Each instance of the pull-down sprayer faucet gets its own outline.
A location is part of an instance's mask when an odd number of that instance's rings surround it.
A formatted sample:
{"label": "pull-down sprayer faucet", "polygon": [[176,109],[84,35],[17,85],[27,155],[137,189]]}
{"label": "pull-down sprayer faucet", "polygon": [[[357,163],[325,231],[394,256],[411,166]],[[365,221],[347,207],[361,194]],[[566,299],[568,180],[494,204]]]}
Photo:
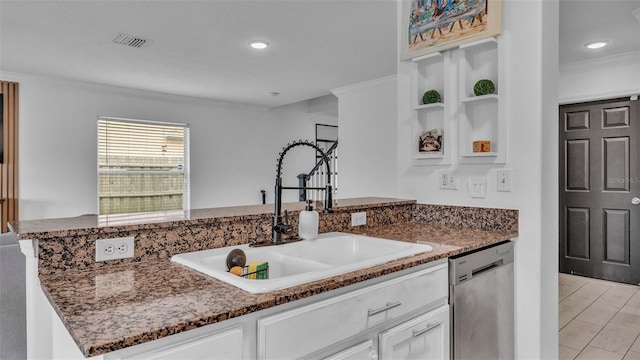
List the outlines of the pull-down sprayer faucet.
{"label": "pull-down sprayer faucet", "polygon": [[[325,195],[324,208],[323,212],[326,213],[332,212],[332,191],[330,178],[331,174],[329,161],[328,157],[321,148],[309,141],[298,140],[288,144],[279,155],[277,166],[275,185],[275,207],[272,228],[272,235],[271,244],[278,244],[283,242],[282,235],[286,233],[290,230],[290,226],[288,222],[283,222],[281,211],[282,203],[282,190],[325,190]],[[327,180],[325,188],[319,187],[282,187],[282,166],[283,158],[290,149],[298,146],[306,146],[314,148],[317,152],[321,154],[322,158],[326,165]]]}

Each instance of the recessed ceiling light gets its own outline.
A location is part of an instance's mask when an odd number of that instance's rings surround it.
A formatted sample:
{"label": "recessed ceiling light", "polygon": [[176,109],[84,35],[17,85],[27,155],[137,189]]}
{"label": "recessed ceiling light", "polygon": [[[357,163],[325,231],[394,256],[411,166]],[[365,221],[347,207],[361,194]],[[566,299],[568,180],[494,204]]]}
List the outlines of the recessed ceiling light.
{"label": "recessed ceiling light", "polygon": [[585,44],[584,46],[590,49],[598,49],[604,47],[608,45],[609,41],[595,41],[597,42],[593,42]]}
{"label": "recessed ceiling light", "polygon": [[267,48],[270,44],[268,41],[262,40],[253,40],[249,42],[249,44],[250,46],[255,49],[263,49]]}

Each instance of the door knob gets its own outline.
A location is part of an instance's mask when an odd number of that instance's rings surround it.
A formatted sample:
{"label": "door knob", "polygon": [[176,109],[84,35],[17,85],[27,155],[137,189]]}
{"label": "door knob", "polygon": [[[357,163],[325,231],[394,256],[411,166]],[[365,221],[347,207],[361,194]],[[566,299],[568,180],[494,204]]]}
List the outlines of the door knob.
{"label": "door knob", "polygon": [[639,205],[640,203],[640,198],[636,197],[634,197],[631,201],[632,204],[635,205]]}

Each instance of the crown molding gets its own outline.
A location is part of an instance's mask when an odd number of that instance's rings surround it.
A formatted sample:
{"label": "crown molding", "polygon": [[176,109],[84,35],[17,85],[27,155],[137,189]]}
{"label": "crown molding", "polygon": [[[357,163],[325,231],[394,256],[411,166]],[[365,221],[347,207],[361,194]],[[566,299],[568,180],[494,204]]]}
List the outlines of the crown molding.
{"label": "crown molding", "polygon": [[43,82],[57,86],[62,86],[70,88],[83,89],[90,91],[115,95],[120,96],[127,96],[157,101],[161,101],[192,105],[213,106],[232,109],[236,108],[251,109],[260,112],[268,111],[269,107],[259,105],[190,96],[166,93],[99,83],[41,74],[11,71],[0,70],[0,79],[20,83],[28,80],[33,81]]}
{"label": "crown molding", "polygon": [[633,51],[594,59],[571,63],[560,65],[560,74],[577,73],[591,71],[596,67],[609,67],[607,68],[630,65],[640,64],[640,51]]}

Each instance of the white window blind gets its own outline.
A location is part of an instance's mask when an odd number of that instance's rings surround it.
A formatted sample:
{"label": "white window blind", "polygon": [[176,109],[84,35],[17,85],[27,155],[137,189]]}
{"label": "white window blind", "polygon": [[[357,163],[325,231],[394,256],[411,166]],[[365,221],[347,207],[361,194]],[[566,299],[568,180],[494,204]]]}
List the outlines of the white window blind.
{"label": "white window blind", "polygon": [[98,183],[99,215],[179,210],[188,210],[190,201],[189,190],[189,128],[187,124],[167,123],[139,120],[98,117]]}

